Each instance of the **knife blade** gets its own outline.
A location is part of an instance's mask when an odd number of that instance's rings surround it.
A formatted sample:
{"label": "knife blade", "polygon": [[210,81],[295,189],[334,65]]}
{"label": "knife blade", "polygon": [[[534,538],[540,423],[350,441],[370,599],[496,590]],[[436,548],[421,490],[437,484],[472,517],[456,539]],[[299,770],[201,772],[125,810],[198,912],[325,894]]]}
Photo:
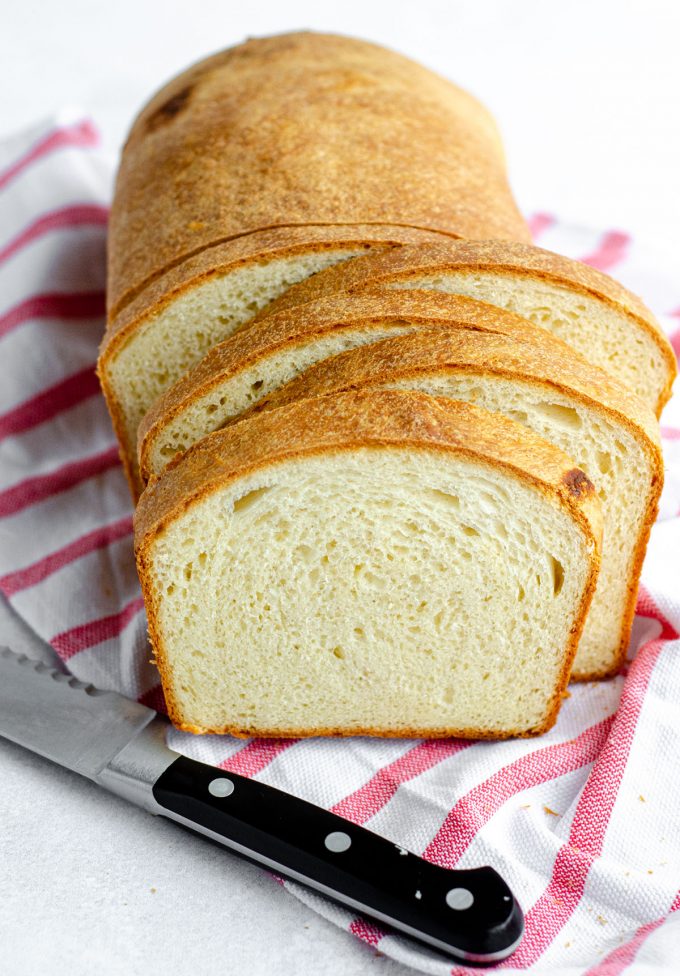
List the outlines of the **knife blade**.
{"label": "knife blade", "polygon": [[518,945],[523,933],[523,913],[503,878],[490,866],[461,870],[446,869],[425,860],[388,840],[312,804],[260,782],[181,756],[164,745],[168,723],[153,710],[113,692],[103,691],[3,646],[0,650],[0,735],[93,781],[154,814],[167,817],[226,846],[234,852],[304,884],[340,903],[442,952],[469,963],[488,965],[508,957]]}

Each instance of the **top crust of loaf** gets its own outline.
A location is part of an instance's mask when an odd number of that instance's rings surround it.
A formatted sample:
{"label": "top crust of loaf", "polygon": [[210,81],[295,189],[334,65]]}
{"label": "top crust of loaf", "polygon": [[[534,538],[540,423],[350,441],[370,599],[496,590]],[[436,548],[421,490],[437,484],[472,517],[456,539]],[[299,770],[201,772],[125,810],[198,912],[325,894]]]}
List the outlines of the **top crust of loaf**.
{"label": "top crust of loaf", "polygon": [[392,445],[453,452],[482,460],[535,485],[556,504],[569,510],[593,543],[599,544],[602,526],[601,508],[593,485],[565,454],[520,424],[471,405],[414,392],[384,391],[351,391],[317,399],[300,401],[263,413],[209,435],[168,466],[162,476],[152,479],[141,497],[134,516],[136,551],[143,556],[152,538],[200,498],[246,474],[289,458],[359,447]]}
{"label": "top crust of loaf", "polygon": [[668,401],[677,371],[676,359],[672,348],[655,317],[640,298],[608,275],[583,263],[526,243],[491,240],[481,241],[458,241],[450,240],[396,248],[382,253],[369,254],[330,268],[294,286],[273,302],[256,317],[255,322],[269,315],[316,299],[332,291],[369,289],[389,281],[403,281],[413,277],[449,271],[458,272],[490,272],[518,275],[545,280],[595,298],[632,318],[652,337],[663,355],[668,367],[668,380],[659,409]]}
{"label": "top crust of loaf", "polygon": [[372,44],[346,37],[302,32],[250,40],[197,64],[167,84],[139,114],[124,149],[111,216],[108,291],[112,313],[163,271],[217,243],[266,228],[327,224],[395,224],[460,236],[529,240],[528,230],[512,199],[506,179],[502,146],[492,117],[472,96],[407,58]]}

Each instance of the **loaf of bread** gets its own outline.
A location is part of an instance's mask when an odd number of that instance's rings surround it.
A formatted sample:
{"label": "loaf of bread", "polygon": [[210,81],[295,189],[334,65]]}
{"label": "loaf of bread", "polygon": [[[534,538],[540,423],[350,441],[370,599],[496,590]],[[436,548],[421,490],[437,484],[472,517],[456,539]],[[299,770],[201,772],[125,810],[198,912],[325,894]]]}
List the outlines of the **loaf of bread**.
{"label": "loaf of bread", "polygon": [[529,234],[508,190],[502,146],[492,117],[471,96],[406,58],[363,41],[323,34],[301,33],[252,40],[201,62],[171,82],[151,100],[135,122],[123,152],[110,220],[107,330],[98,369],[130,482],[138,490],[135,447],[138,422],[154,400],[210,349],[290,285],[334,263],[372,249],[403,243],[469,237],[528,240]]}
{"label": "loaf of bread", "polygon": [[[305,304],[304,311],[294,306],[245,327],[217,346],[155,401],[138,428],[138,458],[142,482],[161,473],[165,466],[199,439],[229,423],[316,362],[351,348],[403,333],[435,329],[467,329],[533,336],[538,332],[532,324],[512,313],[457,295],[399,289],[360,294],[337,292]],[[569,355],[571,350],[541,330],[539,337],[549,343],[556,343]]]}
{"label": "loaf of bread", "polygon": [[382,254],[368,255],[319,274],[293,287],[261,313],[259,318],[305,303],[338,290],[360,291],[376,287],[433,289],[473,297],[515,312],[561,338],[593,363],[608,372],[651,406],[658,416],[669,398],[678,367],[673,349],[652,313],[638,297],[607,275],[582,263],[527,244],[496,241],[452,241],[430,245],[404,246]]}
{"label": "loaf of bread", "polygon": [[184,730],[245,735],[513,736],[539,734],[554,722],[568,679],[605,678],[620,669],[628,642],[642,562],[664,478],[657,423],[677,372],[673,349],[643,302],[600,271],[533,246],[508,188],[502,147],[493,118],[469,94],[402,56],[363,41],[323,34],[296,33],[249,41],[199,63],[161,89],[137,118],[123,152],[110,221],[107,326],[97,367],[135,500],[135,550],[153,645],[171,717]]}
{"label": "loaf of bread", "polygon": [[541,733],[554,722],[596,581],[601,527],[599,501],[591,483],[567,456],[519,424],[470,405],[407,391],[357,391],[302,401],[262,413],[203,439],[147,487],[135,514],[135,544],[152,642],[173,722],[187,731],[267,736],[346,735],[503,737]]}
{"label": "loaf of bread", "polygon": [[331,394],[350,389],[415,389],[435,396],[461,399],[518,421],[569,455],[593,482],[602,504],[603,518],[602,564],[596,591],[574,663],[573,678],[584,680],[606,677],[616,672],[624,661],[632,623],[641,567],[663,482],[663,465],[656,420],[651,410],[602,371],[594,367],[560,343],[549,341],[535,328],[532,335],[482,333],[463,330],[406,335],[358,348],[317,364],[264,401],[270,409],[303,398]]}

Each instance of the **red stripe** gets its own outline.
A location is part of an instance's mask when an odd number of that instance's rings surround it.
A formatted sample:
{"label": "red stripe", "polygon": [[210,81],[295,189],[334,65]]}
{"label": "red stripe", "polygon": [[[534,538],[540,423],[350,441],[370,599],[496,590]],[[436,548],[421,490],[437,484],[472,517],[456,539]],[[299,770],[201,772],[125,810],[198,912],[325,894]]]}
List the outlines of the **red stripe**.
{"label": "red stripe", "polygon": [[0,174],[0,190],[4,189],[9,183],[32,163],[50,153],[66,147],[89,147],[96,146],[99,141],[99,134],[92,122],[86,119],[67,127],[60,127],[47,134],[42,138],[22,156]]}
{"label": "red stripe", "polygon": [[39,217],[4,247],[0,251],[0,263],[4,262],[15,254],[23,247],[50,231],[72,228],[85,225],[92,226],[106,226],[108,218],[108,208],[98,204],[78,204],[49,212]]}
{"label": "red stripe", "polygon": [[666,426],[662,426],[660,429],[661,437],[668,440],[680,440],[680,429]]}
{"label": "red stripe", "polygon": [[623,232],[615,230],[604,233],[595,251],[581,259],[582,262],[600,270],[607,271],[625,258],[631,241],[630,236]]}
{"label": "red stripe", "polygon": [[105,293],[102,291],[77,293],[47,293],[36,295],[26,299],[0,317],[0,338],[26,320],[48,318],[59,318],[72,320],[98,318],[105,314]]}
{"label": "red stripe", "polygon": [[163,691],[162,686],[159,684],[154,686],[137,699],[142,704],[153,709],[162,714],[167,714],[167,706]]}
{"label": "red stripe", "polygon": [[114,523],[99,528],[84,535],[58,550],[47,555],[31,565],[0,577],[0,588],[8,597],[37,584],[70,563],[131,534],[132,530],[132,518],[128,516]]}
{"label": "red stripe", "polygon": [[295,743],[298,739],[253,739],[239,751],[219,764],[220,768],[249,777],[255,776],[267,766],[281,753]]}
{"label": "red stripe", "polygon": [[679,635],[677,630],[661,611],[654,598],[644,585],[640,584],[637,598],[636,613],[644,617],[652,618],[660,622],[662,626],[661,637],[665,639],[677,639]]}
{"label": "red stripe", "polygon": [[452,755],[470,746],[473,742],[462,740],[428,740],[413,746],[408,752],[392,763],[382,768],[362,787],[336,804],[331,811],[356,823],[363,824],[381,810],[395,794],[399,786],[428,770]]}
{"label": "red stripe", "polygon": [[526,915],[526,931],[525,938],[513,957],[513,965],[523,968],[531,966],[551,944],[575,911],[583,894],[590,869],[600,855],[633,740],[638,719],[655,665],[665,645],[665,640],[655,640],[644,645],[631,666],[611,732],[590,775],[579,800],[568,841],[558,852],[550,882],[542,895]]}
{"label": "red stripe", "polygon": [[100,391],[99,383],[92,365],[44,390],[40,393],[4,414],[0,416],[0,440],[8,436],[18,434],[35,427],[53,418],[58,414],[74,407]]}
{"label": "red stripe", "polygon": [[387,933],[387,932],[376,925],[362,918],[356,918],[349,924],[348,931],[350,932],[366,943],[375,947]]}
{"label": "red stripe", "polygon": [[542,212],[538,212],[529,217],[527,222],[532,239],[535,240],[556,223],[556,219],[553,215]]}
{"label": "red stripe", "polygon": [[[640,927],[630,941],[616,948],[599,963],[587,970],[584,976],[619,976],[626,967],[632,963],[640,947],[652,933],[663,925],[668,916],[663,916]],[[680,892],[675,899],[669,910],[669,914],[677,911],[680,907]]]}
{"label": "red stripe", "polygon": [[95,455],[70,462],[47,474],[32,477],[0,492],[0,518],[16,514],[25,508],[43,501],[61,492],[71,489],[86,479],[99,475],[120,464],[117,447],[109,447]]}
{"label": "red stripe", "polygon": [[77,653],[94,646],[119,635],[129,623],[143,608],[143,599],[139,596],[126,605],[123,610],[116,614],[96,619],[54,636],[49,642],[63,661],[67,661]]}
{"label": "red stripe", "polygon": [[680,329],[671,334],[670,339],[670,343],[673,348],[677,359],[680,361]]}
{"label": "red stripe", "polygon": [[603,747],[613,721],[612,716],[587,729],[574,739],[531,752],[505,767],[478,785],[457,802],[424,852],[425,858],[447,868],[454,867],[480,830],[509,799],[518,793],[564,775],[595,761]]}

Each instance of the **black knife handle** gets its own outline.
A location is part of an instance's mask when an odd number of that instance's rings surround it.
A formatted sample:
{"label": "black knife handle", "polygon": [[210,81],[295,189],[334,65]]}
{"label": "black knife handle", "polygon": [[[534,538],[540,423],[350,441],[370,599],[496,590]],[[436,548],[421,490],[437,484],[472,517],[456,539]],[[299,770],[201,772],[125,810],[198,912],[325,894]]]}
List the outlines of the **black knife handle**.
{"label": "black knife handle", "polygon": [[523,931],[523,914],[510,889],[492,867],[452,871],[426,861],[370,831],[314,805],[262,783],[181,756],[166,769],[153,786],[154,799],[174,819],[203,832],[241,854],[280,873],[312,887],[336,901],[460,959],[483,965],[504,959],[517,947]]}

